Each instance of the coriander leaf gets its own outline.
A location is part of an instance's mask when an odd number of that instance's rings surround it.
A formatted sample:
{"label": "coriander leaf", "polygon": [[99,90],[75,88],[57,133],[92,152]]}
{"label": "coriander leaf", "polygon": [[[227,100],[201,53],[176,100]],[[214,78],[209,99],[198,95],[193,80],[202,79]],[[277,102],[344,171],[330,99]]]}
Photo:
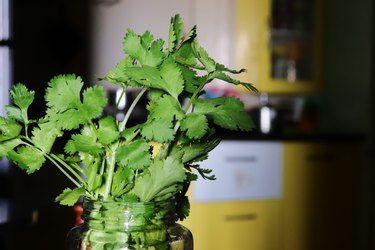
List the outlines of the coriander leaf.
{"label": "coriander leaf", "polygon": [[129,29],[125,36],[123,42],[123,46],[124,52],[133,58],[138,60],[144,67],[145,65],[152,66],[157,66],[163,61],[164,54],[162,50],[163,44],[163,40],[157,40],[151,44],[150,48],[142,46],[147,45],[151,42],[149,41],[150,37],[145,35],[145,41],[142,41],[142,36],[137,35],[133,30]]}
{"label": "coriander leaf", "polygon": [[10,119],[13,119],[22,123],[26,123],[28,121],[25,121],[22,113],[21,109],[17,107],[9,105],[8,104],[5,108],[7,115]]}
{"label": "coriander leaf", "polygon": [[178,14],[173,17],[172,17],[170,22],[169,37],[169,51],[173,51],[179,44],[183,36],[184,32],[184,26],[180,16]]}
{"label": "coriander leaf", "polygon": [[10,96],[13,102],[22,110],[27,110],[29,106],[30,106],[34,99],[35,92],[33,91],[29,91],[26,86],[20,83],[19,83],[15,85],[14,85],[10,91]]}
{"label": "coriander leaf", "polygon": [[71,154],[73,154],[79,152],[84,152],[88,153],[92,155],[98,155],[103,153],[103,149],[101,144],[96,141],[96,138],[93,138],[90,136],[79,134],[74,134],[64,147],[65,152]]}
{"label": "coriander leaf", "polygon": [[128,199],[132,197],[137,199],[134,201],[138,201],[138,197],[137,197],[133,195],[127,197],[123,196],[123,194],[128,192],[133,186],[134,172],[132,169],[125,167],[121,167],[115,172],[113,176],[113,180],[111,188],[111,192],[112,196],[116,197],[120,197],[121,195],[121,200]]}
{"label": "coriander leaf", "polygon": [[98,138],[100,143],[104,145],[108,145],[117,140],[120,136],[116,123],[115,118],[111,116],[107,116],[103,118],[101,118],[98,122],[99,126],[98,131]]}
{"label": "coriander leaf", "polygon": [[195,168],[203,179],[213,180],[217,180],[216,179],[215,175],[208,175],[212,173],[212,169],[201,168],[200,166],[196,165],[190,167]]}
{"label": "coriander leaf", "polygon": [[184,166],[181,162],[171,157],[169,157],[164,160],[156,159],[152,162],[148,169],[143,175],[142,177],[136,179],[134,187],[132,191],[140,198],[140,200],[145,202],[150,201],[157,196],[160,192],[169,187],[179,183],[182,183],[186,177]]}
{"label": "coriander leaf", "polygon": [[147,87],[155,88],[164,90],[175,98],[177,99],[179,94],[183,91],[183,80],[181,72],[179,68],[176,64],[169,60],[169,62],[164,62],[160,69],[153,67],[148,66],[136,67],[125,67],[125,73],[129,75],[131,79]]}
{"label": "coriander leaf", "polygon": [[176,207],[176,212],[180,221],[184,220],[185,219],[189,216],[190,212],[190,204],[189,199],[187,196],[183,195],[179,195],[177,196]]}
{"label": "coriander leaf", "polygon": [[53,111],[58,112],[64,112],[70,109],[75,109],[81,105],[80,96],[81,89],[83,85],[82,79],[80,77],[76,77],[73,73],[69,75],[60,75],[55,77],[51,79],[47,86],[49,86],[46,91],[45,98],[48,107],[50,107]]}
{"label": "coriander leaf", "polygon": [[205,69],[208,73],[215,71],[216,67],[216,62],[211,58],[209,56],[206,50],[202,47],[195,41],[191,43],[193,52],[197,59],[204,65]]}
{"label": "coriander leaf", "polygon": [[207,159],[208,155],[208,153],[214,149],[220,142],[220,138],[213,138],[209,137],[208,139],[195,141],[188,143],[180,144],[175,147],[173,147],[170,153],[171,156],[175,158],[181,159],[182,163],[187,164],[185,163],[189,163],[198,162]]}
{"label": "coriander leaf", "polygon": [[[224,73],[219,71],[215,71],[214,73],[213,71],[211,77],[215,77],[216,78],[227,82],[230,83],[237,85],[241,85],[243,86],[250,91],[254,92],[258,92],[258,91],[252,84],[239,81],[239,80],[234,79],[230,77]],[[241,72],[240,70],[239,72]]]}
{"label": "coriander leaf", "polygon": [[190,113],[181,122],[181,129],[182,131],[186,131],[186,135],[191,139],[199,139],[203,137],[206,133],[208,129],[208,122],[206,116],[202,114]]}
{"label": "coriander leaf", "polygon": [[[99,158],[95,156],[90,154],[90,153],[80,151],[78,154],[82,162],[85,166],[89,166],[95,163],[98,159]],[[97,141],[97,136],[95,128],[92,126],[86,125],[88,126],[84,126],[81,131],[81,134],[89,137],[93,140],[91,141]]]}
{"label": "coriander leaf", "polygon": [[79,187],[72,190],[69,188],[64,189],[63,193],[56,197],[55,201],[60,203],[62,205],[73,206],[81,196],[85,194],[85,190],[83,187]]}
{"label": "coriander leaf", "polygon": [[147,66],[135,67],[128,67],[124,68],[124,72],[133,80],[144,86],[154,88],[165,90],[166,90],[166,83],[162,78],[160,74],[160,72],[156,67],[152,67],[145,65]]}
{"label": "coriander leaf", "polygon": [[108,71],[104,79],[105,80],[111,83],[122,86],[122,84],[128,81],[129,80],[129,76],[128,75],[124,73],[124,68],[127,67],[132,67],[133,65],[133,61],[134,59],[128,56],[123,59],[116,65],[114,69]]}
{"label": "coriander leaf", "polygon": [[149,165],[151,160],[150,147],[146,141],[142,140],[138,140],[134,142],[129,144],[125,144],[119,147],[116,152],[116,160],[119,165],[133,169],[142,169],[146,166]]}
{"label": "coriander leaf", "polygon": [[136,135],[140,132],[140,125],[136,125],[134,126],[129,128],[125,128],[121,133],[121,137],[125,138],[125,140],[133,140]]}
{"label": "coriander leaf", "polygon": [[87,170],[84,172],[84,176],[85,174],[87,184],[91,191],[94,191],[101,186],[103,181],[102,179],[102,175],[98,174],[98,172],[101,162],[101,158],[95,158],[90,165],[87,166]]}
{"label": "coriander leaf", "polygon": [[107,103],[106,94],[104,90],[103,86],[94,86],[92,87],[86,88],[83,93],[83,99],[82,112],[87,120],[88,121],[93,119],[101,114],[102,114],[104,108]]}
{"label": "coriander leaf", "polygon": [[237,70],[233,70],[228,68],[224,65],[219,63],[216,63],[216,70],[219,71],[224,71],[229,72],[235,74],[239,74],[245,72],[247,71],[244,69]]}
{"label": "coriander leaf", "polygon": [[148,49],[151,45],[154,39],[154,38],[150,31],[146,31],[142,34],[141,39],[141,44],[143,48]]}
{"label": "coriander leaf", "polygon": [[14,121],[7,119],[3,117],[0,117],[0,142],[15,138],[19,136],[22,129],[22,126],[17,123]]}
{"label": "coriander leaf", "polygon": [[191,43],[184,43],[174,54],[176,62],[177,62],[187,67],[191,67],[200,69],[204,69],[198,62],[196,57],[193,51]]}
{"label": "coriander leaf", "polygon": [[145,123],[143,127],[141,132],[142,136],[148,140],[160,142],[161,143],[171,141],[174,139],[175,132],[172,126],[173,126],[171,122],[169,122],[161,120],[153,120]]}
{"label": "coriander leaf", "polygon": [[185,36],[183,39],[184,44],[186,42],[192,41],[196,36],[197,34],[197,27],[195,24]]}
{"label": "coriander leaf", "polygon": [[160,70],[160,74],[161,76],[164,80],[166,84],[167,85],[163,88],[176,99],[178,98],[179,94],[183,91],[184,87],[184,80],[180,69],[177,65],[172,59],[171,57],[167,60],[165,60],[161,66]]}
{"label": "coriander leaf", "polygon": [[83,102],[81,102],[81,89],[83,85],[81,78],[77,77],[74,75],[61,75],[52,79],[49,83],[49,87],[46,92],[45,98],[49,108],[47,111],[47,118],[52,122],[56,123],[56,125],[63,129],[71,130],[79,127],[79,125],[87,123],[102,113],[104,107],[106,103],[106,99],[104,90],[102,86],[96,86],[87,88],[83,93]]}
{"label": "coriander leaf", "polygon": [[45,122],[47,123],[41,123],[39,124],[39,128],[35,127],[32,132],[33,135],[31,139],[32,140],[34,145],[41,150],[46,153],[49,153],[57,137],[62,135],[61,131],[58,130],[54,124],[50,122]]}
{"label": "coriander leaf", "polygon": [[149,115],[149,119],[153,119],[157,120],[159,119],[172,122],[174,119],[181,120],[185,115],[183,110],[181,109],[180,104],[176,99],[171,96],[167,95],[163,95],[163,96],[151,102],[149,106],[148,105],[148,110],[150,111]]}
{"label": "coriander leaf", "polygon": [[207,114],[212,116],[214,123],[226,129],[235,130],[251,131],[255,127],[254,123],[250,117],[244,110],[243,104],[240,100],[233,97],[218,97],[220,98],[204,99],[198,99],[194,101],[195,111],[198,114]]}
{"label": "coriander leaf", "polygon": [[42,153],[36,149],[32,147],[26,146],[22,146],[17,149],[17,151],[13,150],[8,152],[8,158],[13,162],[18,165],[21,169],[25,170],[29,174],[33,173],[37,170],[39,170],[42,165],[45,161],[45,159]]}
{"label": "coriander leaf", "polygon": [[155,201],[163,201],[167,200],[176,195],[176,193],[180,192],[182,190],[183,186],[180,182],[179,184],[175,184],[167,187],[160,191],[154,198]]}
{"label": "coriander leaf", "polygon": [[14,138],[16,139],[11,139],[6,141],[0,142],[0,158],[3,157],[7,156],[8,152],[9,152],[21,144],[22,144],[22,140],[18,138]]}
{"label": "coriander leaf", "polygon": [[196,92],[198,87],[197,85],[198,81],[197,73],[193,70],[188,67],[182,66],[181,64],[180,68],[182,76],[184,80],[184,88],[185,92],[192,94]]}

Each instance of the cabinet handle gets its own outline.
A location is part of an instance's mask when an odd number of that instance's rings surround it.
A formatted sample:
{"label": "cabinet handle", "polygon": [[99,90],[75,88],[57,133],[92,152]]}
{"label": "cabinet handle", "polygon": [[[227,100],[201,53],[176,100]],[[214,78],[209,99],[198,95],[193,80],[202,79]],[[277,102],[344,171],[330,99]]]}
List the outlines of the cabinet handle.
{"label": "cabinet handle", "polygon": [[224,220],[228,222],[235,221],[246,221],[255,220],[257,217],[256,213],[248,213],[244,214],[237,214],[225,215]]}

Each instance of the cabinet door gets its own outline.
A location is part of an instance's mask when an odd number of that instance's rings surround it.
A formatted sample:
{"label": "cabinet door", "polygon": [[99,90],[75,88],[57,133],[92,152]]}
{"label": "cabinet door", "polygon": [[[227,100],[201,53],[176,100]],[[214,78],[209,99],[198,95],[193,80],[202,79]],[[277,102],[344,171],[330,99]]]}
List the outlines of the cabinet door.
{"label": "cabinet door", "polygon": [[301,0],[237,0],[236,5],[236,34],[235,38],[236,56],[236,67],[244,67],[248,70],[248,74],[239,75],[241,81],[251,81],[261,92],[278,93],[301,93],[317,91],[321,82],[320,69],[321,56],[322,52],[321,47],[321,41],[322,5],[321,0],[313,0],[309,1]]}
{"label": "cabinet door", "polygon": [[191,204],[191,215],[182,223],[192,231],[194,239],[194,248],[198,250],[211,249],[219,250],[238,249],[267,250],[280,250],[280,219],[280,202],[276,200],[266,200],[264,201],[244,201],[226,202],[194,203]]}
{"label": "cabinet door", "polygon": [[199,180],[192,186],[190,199],[191,203],[191,212],[189,218],[183,223],[193,232],[195,249],[201,250],[210,249],[220,250],[237,249],[268,250],[280,250],[280,207],[282,168],[282,148],[281,143],[277,142],[222,141],[220,145],[212,151],[209,158],[201,166],[212,169],[217,178],[214,182]]}
{"label": "cabinet door", "polygon": [[327,143],[284,143],[284,181],[283,187],[284,193],[281,208],[282,218],[283,250],[311,250],[354,249],[354,207],[355,183],[356,177],[355,170],[359,163],[356,145],[349,144]]}

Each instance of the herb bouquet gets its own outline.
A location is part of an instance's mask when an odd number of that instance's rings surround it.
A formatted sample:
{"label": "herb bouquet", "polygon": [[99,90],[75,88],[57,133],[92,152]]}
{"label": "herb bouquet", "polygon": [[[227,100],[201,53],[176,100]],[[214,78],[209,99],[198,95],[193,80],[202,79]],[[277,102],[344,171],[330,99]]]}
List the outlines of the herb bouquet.
{"label": "herb bouquet", "polygon": [[[213,60],[196,40],[196,26],[185,34],[181,17],[177,15],[171,19],[167,49],[162,39],[155,40],[149,31],[139,35],[129,28],[123,40],[124,58],[102,79],[116,85],[124,95],[130,89],[137,89],[139,93],[130,106],[123,120],[117,120],[115,115],[104,114],[103,110],[107,103],[106,92],[101,85],[84,87],[82,79],[74,75],[59,75],[50,80],[44,94],[47,109],[44,117],[37,119],[28,118],[28,109],[34,98],[34,91],[30,91],[21,83],[14,85],[9,93],[14,105],[6,106],[7,118],[0,117],[0,157],[6,157],[29,174],[35,173],[48,160],[70,179],[75,188],[66,188],[55,200],[63,205],[74,205],[80,197],[84,197],[85,223],[72,233],[75,240],[70,247],[76,249],[191,249],[187,243],[167,243],[177,236],[169,229],[176,219],[185,219],[189,212],[189,202],[185,194],[191,181],[195,181],[199,176],[205,179],[215,179],[210,170],[201,168],[197,163],[207,158],[209,152],[220,143],[213,127],[217,126],[231,130],[250,131],[254,126],[250,117],[244,112],[243,102],[233,97],[222,97],[210,99],[199,98],[204,94],[205,85],[216,79],[243,86],[250,90],[256,91],[252,85],[234,79],[229,75],[244,72],[229,69]],[[142,96],[148,94],[147,119],[144,123],[128,126],[132,112]],[[65,145],[62,153],[58,151],[57,143]]]}

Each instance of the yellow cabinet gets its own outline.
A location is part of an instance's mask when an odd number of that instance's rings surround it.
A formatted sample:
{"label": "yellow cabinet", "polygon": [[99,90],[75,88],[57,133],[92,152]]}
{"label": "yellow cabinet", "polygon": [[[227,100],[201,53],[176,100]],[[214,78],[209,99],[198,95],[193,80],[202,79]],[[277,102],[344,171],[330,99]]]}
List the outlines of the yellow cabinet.
{"label": "yellow cabinet", "polygon": [[217,179],[213,182],[200,180],[191,187],[191,214],[184,223],[193,233],[195,250],[226,250],[231,249],[248,250],[280,250],[281,237],[280,233],[281,217],[280,201],[282,184],[282,146],[281,142],[257,141],[230,141],[224,140],[210,155],[202,167],[213,169]]}
{"label": "yellow cabinet", "polygon": [[[192,231],[194,238],[194,250],[226,250],[230,249],[251,250],[314,250],[355,249],[355,238],[356,227],[355,223],[356,181],[358,177],[360,160],[360,144],[352,142],[305,142],[297,141],[280,142],[280,148],[274,143],[263,143],[250,141],[246,143],[238,141],[238,147],[225,141],[214,150],[211,158],[219,157],[216,165],[223,165],[227,162],[225,154],[230,155],[232,159],[242,160],[250,168],[249,172],[241,170],[242,177],[237,180],[242,181],[246,176],[250,176],[249,180],[254,183],[258,182],[265,183],[257,192],[263,193],[263,198],[233,199],[217,199],[213,197],[218,193],[222,193],[231,188],[229,180],[224,181],[227,185],[221,184],[220,178],[230,178],[239,168],[239,163],[232,163],[225,166],[226,175],[220,175],[220,168],[216,169],[219,185],[211,182],[214,187],[212,191],[207,192],[206,200],[199,198],[200,194],[194,191],[206,192],[209,186],[198,186],[199,182],[195,183],[190,190],[191,212],[189,218],[182,223]],[[280,179],[280,195],[275,192],[263,192]],[[266,172],[257,172],[257,170],[268,168]],[[246,191],[252,193],[257,185]],[[276,173],[277,177],[267,178]],[[243,147],[247,153],[240,152]],[[275,162],[281,162],[279,168]],[[277,156],[279,149],[281,157]],[[278,160],[271,162],[270,158]],[[229,151],[230,146],[233,150]]]}
{"label": "yellow cabinet", "polygon": [[280,211],[280,203],[276,200],[266,200],[262,201],[244,201],[226,202],[194,203],[191,204],[191,215],[183,224],[189,228],[192,232],[194,237],[194,249],[201,250],[211,249],[220,250],[237,249],[268,250],[280,250],[281,237],[280,232],[280,224],[281,220]]}
{"label": "yellow cabinet", "polygon": [[354,143],[288,142],[284,144],[284,163],[283,196],[281,203],[283,250],[312,250],[355,249],[354,243],[355,231],[355,184],[360,166],[359,147]]}
{"label": "yellow cabinet", "polygon": [[299,0],[236,0],[235,25],[236,29],[235,36],[235,55],[236,67],[242,67],[247,69],[249,73],[239,76],[240,80],[253,83],[261,92],[274,93],[304,93],[317,91],[321,84],[321,61],[322,50],[321,45],[322,23],[322,0],[309,1]]}

